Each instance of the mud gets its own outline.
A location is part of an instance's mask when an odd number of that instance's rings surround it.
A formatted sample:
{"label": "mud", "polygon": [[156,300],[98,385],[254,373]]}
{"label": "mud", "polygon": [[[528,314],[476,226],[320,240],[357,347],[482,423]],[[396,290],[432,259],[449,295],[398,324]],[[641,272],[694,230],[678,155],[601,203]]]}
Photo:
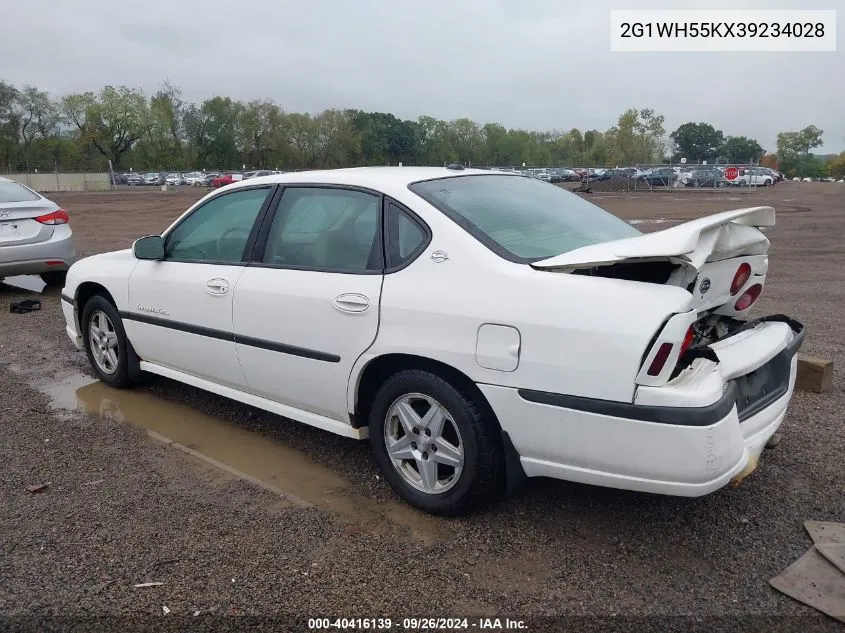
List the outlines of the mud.
{"label": "mud", "polygon": [[166,400],[146,391],[114,389],[85,375],[73,373],[61,379],[42,383],[39,388],[50,398],[52,406],[57,409],[75,410],[115,422],[131,424],[149,431],[154,438],[185,447],[205,458],[209,463],[223,465],[229,473],[241,473],[284,493],[284,497],[296,503],[320,506],[352,524],[367,526],[375,530],[383,523],[383,517],[408,530],[413,537],[429,544],[434,543],[440,537],[436,522],[431,518],[397,502],[379,502],[360,493],[357,486],[328,467],[316,463],[304,453],[262,434],[236,426],[225,420],[199,411],[184,404]]}

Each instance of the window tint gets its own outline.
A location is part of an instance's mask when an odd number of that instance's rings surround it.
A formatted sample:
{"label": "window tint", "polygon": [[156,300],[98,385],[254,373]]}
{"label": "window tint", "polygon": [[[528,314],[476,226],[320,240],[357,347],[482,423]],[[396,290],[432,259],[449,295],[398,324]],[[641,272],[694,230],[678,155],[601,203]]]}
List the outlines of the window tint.
{"label": "window tint", "polygon": [[413,257],[426,240],[427,235],[421,226],[394,203],[389,203],[388,208],[388,248],[391,268],[400,266]]}
{"label": "window tint", "polygon": [[588,245],[640,235],[638,230],[609,213],[574,194],[554,185],[531,178],[502,175],[479,175],[451,177],[414,183],[409,188],[446,214],[490,248],[504,257],[517,261],[534,261],[555,256]]}
{"label": "window tint", "polygon": [[271,188],[259,188],[236,191],[215,197],[196,210],[182,222],[167,236],[164,258],[193,261],[238,262],[242,261],[246,244],[256,219]]}
{"label": "window tint", "polygon": [[303,188],[287,188],[284,192],[270,230],[263,260],[269,264],[334,270],[355,271],[380,270],[382,266],[379,236],[380,197],[363,192],[339,189]]}
{"label": "window tint", "polygon": [[35,201],[41,199],[38,195],[19,183],[11,181],[0,180],[0,203],[11,202]]}

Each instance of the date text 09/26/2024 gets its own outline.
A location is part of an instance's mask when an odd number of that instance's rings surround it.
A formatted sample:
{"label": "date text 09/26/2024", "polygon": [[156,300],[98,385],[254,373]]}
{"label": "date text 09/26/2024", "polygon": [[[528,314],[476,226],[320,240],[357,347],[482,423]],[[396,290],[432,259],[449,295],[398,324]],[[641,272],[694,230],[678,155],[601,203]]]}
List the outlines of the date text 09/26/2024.
{"label": "date text 09/26/2024", "polygon": [[483,630],[487,631],[528,630],[524,620],[505,618],[487,617],[465,618],[385,618],[381,617],[371,618],[308,618],[308,630],[368,630],[379,631],[402,630],[434,631],[439,630]]}

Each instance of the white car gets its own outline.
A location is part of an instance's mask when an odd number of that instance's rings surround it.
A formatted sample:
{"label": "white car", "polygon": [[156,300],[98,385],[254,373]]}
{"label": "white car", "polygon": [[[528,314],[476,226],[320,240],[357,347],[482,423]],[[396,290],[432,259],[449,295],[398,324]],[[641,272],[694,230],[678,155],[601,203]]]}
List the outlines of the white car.
{"label": "white car", "polygon": [[183,178],[186,185],[193,186],[205,186],[205,175],[200,172],[190,172],[185,174]]}
{"label": "white car", "polygon": [[185,183],[184,179],[182,175],[178,173],[168,173],[165,177],[165,184],[172,186],[179,186]]}
{"label": "white car", "polygon": [[291,173],[240,181],[206,195],[160,234],[137,239],[131,249],[88,257],[71,266],[61,300],[67,333],[105,384],[128,387],[143,371],[162,375],[346,437],[369,438],[375,459],[389,484],[413,505],[432,513],[455,515],[492,498],[508,483],[537,476],[671,495],[702,496],[753,470],[764,446],[783,420],[792,392],[804,326],[782,315],[745,319],[766,281],[768,241],[759,228],[774,225],[774,209],[766,206],[725,212],[647,235],[565,189],[532,178],[464,168],[385,167]]}
{"label": "white car", "polygon": [[742,186],[771,186],[776,183],[774,177],[766,170],[762,168],[750,168],[743,169],[737,179],[731,181],[731,184]]}

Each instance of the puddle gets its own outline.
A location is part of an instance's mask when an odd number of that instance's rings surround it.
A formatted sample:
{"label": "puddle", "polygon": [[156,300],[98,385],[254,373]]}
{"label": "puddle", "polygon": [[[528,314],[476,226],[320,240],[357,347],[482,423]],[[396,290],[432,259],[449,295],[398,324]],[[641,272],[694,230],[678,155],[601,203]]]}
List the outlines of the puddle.
{"label": "puddle", "polygon": [[40,388],[49,396],[54,408],[76,410],[120,423],[129,423],[155,433],[304,501],[331,511],[347,521],[365,525],[378,534],[386,521],[408,529],[413,536],[429,544],[439,539],[439,530],[435,519],[399,502],[379,502],[358,492],[356,486],[331,469],[314,462],[306,454],[258,433],[238,427],[222,419],[199,412],[186,405],[162,399],[145,391],[118,390],[80,374],[74,374]]}
{"label": "puddle", "polygon": [[46,285],[38,275],[21,275],[19,276],[15,276],[7,277],[2,280],[2,283],[22,289],[39,293],[43,292]]}

